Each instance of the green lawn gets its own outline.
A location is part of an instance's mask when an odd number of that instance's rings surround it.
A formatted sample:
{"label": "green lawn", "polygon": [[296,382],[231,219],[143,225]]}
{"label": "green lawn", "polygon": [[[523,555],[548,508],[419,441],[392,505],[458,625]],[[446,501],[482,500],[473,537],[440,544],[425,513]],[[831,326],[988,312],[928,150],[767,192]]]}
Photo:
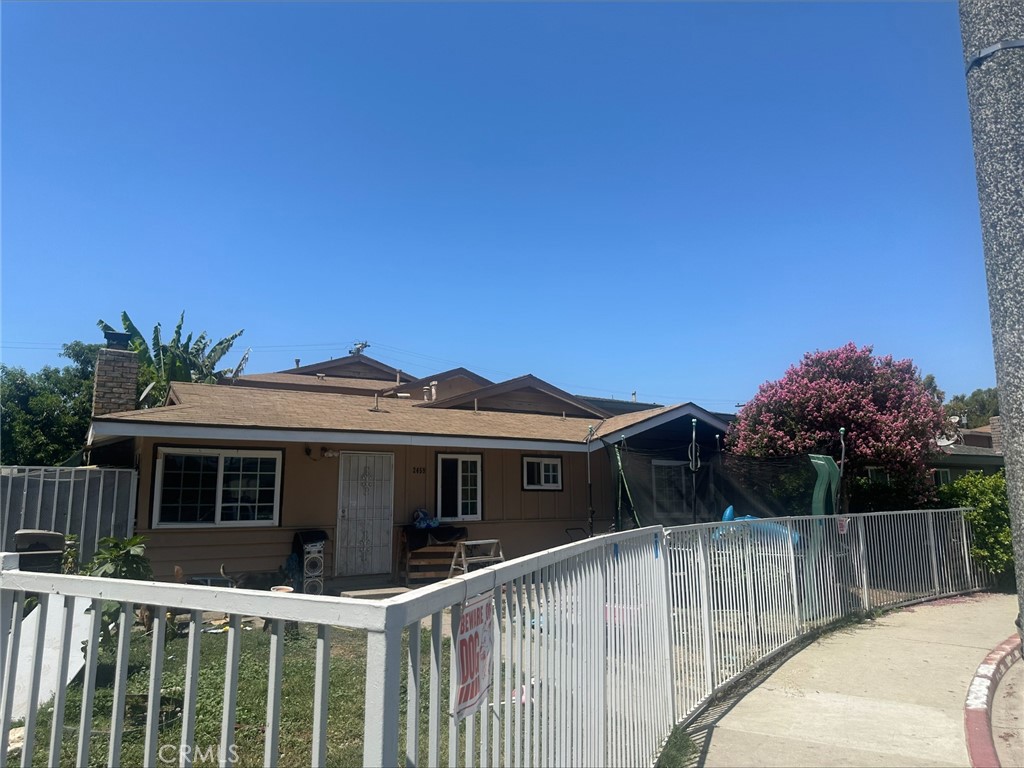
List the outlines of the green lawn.
{"label": "green lawn", "polygon": [[[331,630],[327,766],[362,766],[364,710],[366,633],[335,628]],[[312,753],[312,706],[315,669],[316,626],[304,625],[285,633],[278,766],[310,766]],[[235,736],[239,766],[263,766],[270,636],[257,627],[242,631]],[[201,634],[200,667],[196,713],[195,766],[216,765],[220,737],[227,634]],[[145,717],[149,684],[151,637],[137,627],[132,632],[127,687],[127,713],[120,760],[125,767],[143,764]],[[175,636],[165,644],[163,692],[165,715],[161,729],[158,765],[176,765],[181,726],[180,702],[184,695],[187,636]],[[115,663],[114,648],[103,642],[99,658],[88,766],[107,765]],[[76,761],[82,687],[80,678],[68,686],[61,765],[74,766]],[[429,629],[421,631],[421,680],[418,764],[427,765],[429,709]],[[439,764],[447,765],[450,645],[446,639],[443,644],[440,699],[442,703]],[[48,766],[52,706],[39,711],[32,766]],[[675,735],[666,748],[660,765],[681,765],[686,748]],[[399,728],[399,759],[404,762],[406,724],[403,714]],[[406,709],[405,645],[403,641],[401,711]],[[459,729],[457,765],[464,765],[465,729]],[[20,763],[20,749],[8,754],[6,764]]]}
{"label": "green lawn", "polygon": [[[365,678],[365,633],[332,629],[328,733],[328,764],[341,766],[362,764],[362,739]],[[309,766],[312,746],[312,708],[316,627],[305,626],[286,633],[281,697],[280,751],[277,766]],[[239,765],[263,765],[270,636],[256,628],[242,632],[235,735]],[[209,759],[197,759],[196,765],[216,765],[216,748],[220,739],[226,634],[202,634],[200,671],[196,712],[196,746],[200,757],[214,747]],[[143,764],[145,706],[148,693],[151,638],[137,629],[132,634],[127,691],[128,705],[121,757],[122,765]],[[166,643],[162,690],[166,717],[160,733],[160,745],[168,745],[158,754],[172,758],[167,764],[176,764],[181,725],[180,713],[174,705],[184,697],[187,638],[178,636]],[[89,766],[107,765],[115,663],[114,649],[101,646],[97,675]],[[75,765],[82,692],[80,679],[68,688],[61,764]],[[33,766],[46,766],[50,738],[51,706],[40,711]]]}

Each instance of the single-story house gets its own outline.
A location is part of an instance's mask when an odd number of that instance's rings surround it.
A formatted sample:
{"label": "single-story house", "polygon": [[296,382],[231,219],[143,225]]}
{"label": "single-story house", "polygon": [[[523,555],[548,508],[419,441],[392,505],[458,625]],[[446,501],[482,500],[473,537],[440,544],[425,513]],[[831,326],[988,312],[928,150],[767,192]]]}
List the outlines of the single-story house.
{"label": "single-story house", "polygon": [[986,474],[994,474],[1005,466],[1003,451],[1002,432],[1000,417],[995,416],[990,418],[989,424],[978,428],[959,430],[956,440],[945,445],[940,444],[928,464],[937,485],[942,485],[953,481],[971,471],[980,471]]}
{"label": "single-story house", "polygon": [[[313,529],[326,532],[326,573],[341,576],[396,573],[404,535],[420,509],[443,524],[465,527],[470,539],[499,539],[506,558],[556,546],[590,530],[604,532],[614,524],[622,492],[611,446],[629,441],[631,445],[679,445],[696,438],[709,456],[728,427],[724,417],[691,404],[667,406],[575,396],[531,375],[495,383],[461,367],[418,380],[361,353],[271,374],[246,375],[218,385],[173,383],[163,407],[134,410],[137,361],[130,350],[107,347],[97,361],[93,419],[88,440],[92,463],[118,463],[138,469],[137,533],[145,536],[156,576],[166,579],[179,564],[187,575],[215,573],[223,564],[229,572],[274,570],[288,558],[296,532]],[[654,486],[668,489],[684,461],[659,461]],[[662,505],[671,502],[671,490],[663,491]]]}

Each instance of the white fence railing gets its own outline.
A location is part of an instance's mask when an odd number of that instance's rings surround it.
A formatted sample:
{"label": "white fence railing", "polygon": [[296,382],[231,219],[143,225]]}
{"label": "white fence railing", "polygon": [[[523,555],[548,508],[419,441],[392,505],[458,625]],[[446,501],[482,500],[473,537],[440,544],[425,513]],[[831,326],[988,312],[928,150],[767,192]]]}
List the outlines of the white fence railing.
{"label": "white fence railing", "polygon": [[[375,601],[31,573],[17,570],[17,557],[4,554],[0,569],[0,753],[7,756],[17,689],[23,700],[21,763],[89,765],[105,754],[107,764],[324,764],[488,766],[652,765],[674,724],[694,715],[718,688],[805,633],[853,613],[981,588],[985,577],[969,558],[970,530],[960,509],[642,529],[594,538],[504,563],[386,600]],[[452,697],[461,680],[455,658],[472,661],[454,642],[466,600],[489,595],[492,686],[480,710],[461,719],[452,716]],[[60,681],[66,679],[80,644],[71,642],[76,623],[85,640],[83,670],[69,685],[58,685],[51,705],[39,708],[45,656]],[[36,629],[24,633],[26,602],[38,598]],[[132,625],[140,604],[154,617],[150,633]],[[19,646],[32,648],[32,663],[19,663]],[[188,616],[173,632],[168,628],[177,613]]]}
{"label": "white fence railing", "polygon": [[704,524],[666,529],[672,614],[673,660],[677,718],[685,721],[719,688],[806,633],[857,614],[984,588],[988,575],[970,559],[971,531],[962,509],[862,514],[845,517],[799,517],[724,524]]}
{"label": "white fence railing", "polygon": [[99,540],[104,537],[126,538],[132,534],[134,524],[137,472],[129,469],[79,468],[25,466],[2,466],[0,470],[0,551],[15,551],[14,535],[17,530],[27,528],[51,530],[78,537],[80,562],[88,562],[96,552]]}

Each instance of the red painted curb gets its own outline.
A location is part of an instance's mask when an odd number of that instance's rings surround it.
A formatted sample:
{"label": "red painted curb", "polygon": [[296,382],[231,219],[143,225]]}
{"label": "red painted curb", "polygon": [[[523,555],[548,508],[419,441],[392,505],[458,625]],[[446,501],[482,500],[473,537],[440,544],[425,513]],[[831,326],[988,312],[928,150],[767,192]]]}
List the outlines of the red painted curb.
{"label": "red painted curb", "polygon": [[978,668],[968,690],[964,710],[964,721],[968,755],[972,768],[1001,768],[992,735],[990,711],[995,690],[1009,666],[1022,658],[1021,638],[1015,633],[990,652]]}

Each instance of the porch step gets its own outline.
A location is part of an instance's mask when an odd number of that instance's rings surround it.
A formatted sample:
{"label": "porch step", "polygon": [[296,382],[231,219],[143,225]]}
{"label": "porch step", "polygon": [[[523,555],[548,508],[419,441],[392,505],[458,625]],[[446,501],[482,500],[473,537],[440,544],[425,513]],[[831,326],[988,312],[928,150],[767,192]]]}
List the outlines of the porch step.
{"label": "porch step", "polygon": [[404,551],[402,556],[400,577],[407,586],[420,586],[448,578],[453,555],[456,549],[456,543],[431,545],[410,551]]}

